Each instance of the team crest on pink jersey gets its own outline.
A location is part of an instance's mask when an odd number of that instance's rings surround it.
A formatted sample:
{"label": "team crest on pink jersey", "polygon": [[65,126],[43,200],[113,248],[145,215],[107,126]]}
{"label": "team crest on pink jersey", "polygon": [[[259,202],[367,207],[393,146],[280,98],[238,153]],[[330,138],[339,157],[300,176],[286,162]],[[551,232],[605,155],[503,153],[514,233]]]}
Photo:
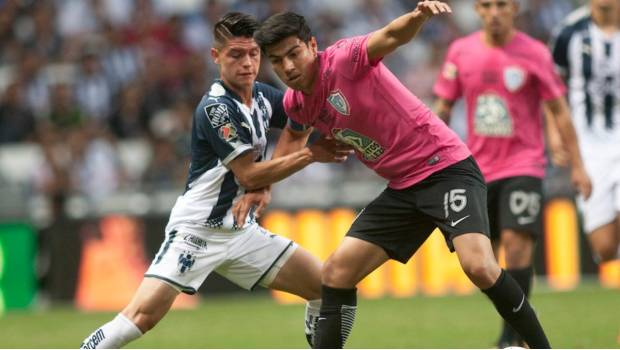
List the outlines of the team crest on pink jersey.
{"label": "team crest on pink jersey", "polygon": [[344,95],[340,90],[336,90],[331,92],[327,99],[327,100],[333,108],[341,114],[346,116],[350,115],[350,109],[349,104]]}
{"label": "team crest on pink jersey", "polygon": [[507,67],[504,71],[504,82],[506,87],[509,91],[514,93],[520,89],[524,84],[526,79],[526,72],[519,67],[515,66],[510,66],[512,67]]}

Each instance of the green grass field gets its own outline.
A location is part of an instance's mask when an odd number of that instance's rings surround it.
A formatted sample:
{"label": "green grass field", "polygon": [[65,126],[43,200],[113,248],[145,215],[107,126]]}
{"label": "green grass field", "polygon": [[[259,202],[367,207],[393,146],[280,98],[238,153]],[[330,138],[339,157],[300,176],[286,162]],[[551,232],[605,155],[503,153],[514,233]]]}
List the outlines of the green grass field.
{"label": "green grass field", "polygon": [[[471,296],[434,298],[419,296],[407,299],[361,300],[354,329],[347,345],[352,348],[490,348],[499,330],[499,321],[492,306],[480,292]],[[204,301],[198,309],[190,311],[173,311],[151,333],[131,344],[131,348],[302,348],[306,347],[302,326],[303,305],[277,305],[269,297],[247,297],[213,298]],[[618,348],[617,338],[620,327],[620,292],[589,285],[572,292],[558,293],[545,292],[541,287],[533,297],[534,304],[554,348]],[[55,308],[51,310],[32,312],[12,312],[0,318],[0,348],[76,348],[87,334],[112,317],[113,313],[83,313],[67,308]]]}

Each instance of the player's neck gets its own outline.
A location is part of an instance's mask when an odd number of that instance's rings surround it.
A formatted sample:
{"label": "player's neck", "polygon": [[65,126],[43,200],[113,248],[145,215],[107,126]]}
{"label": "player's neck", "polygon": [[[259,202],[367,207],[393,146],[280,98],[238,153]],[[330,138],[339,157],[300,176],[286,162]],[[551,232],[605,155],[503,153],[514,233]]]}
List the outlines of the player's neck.
{"label": "player's neck", "polygon": [[236,86],[229,83],[224,80],[226,87],[237,95],[243,104],[251,108],[252,104],[252,99],[253,85],[251,86]]}
{"label": "player's neck", "polygon": [[491,33],[488,31],[483,31],[483,42],[487,45],[491,47],[502,47],[509,43],[517,32],[513,29],[511,29],[505,33],[499,34]]}
{"label": "player's neck", "polygon": [[612,11],[608,12],[597,10],[592,10],[592,17],[593,21],[600,30],[606,33],[611,34],[617,32],[620,28],[620,19],[618,15]]}
{"label": "player's neck", "polygon": [[314,91],[316,86],[319,82],[320,66],[320,59],[317,57],[314,62],[312,67],[312,71],[311,75],[312,79],[306,88],[302,89],[302,92],[306,95],[312,95]]}

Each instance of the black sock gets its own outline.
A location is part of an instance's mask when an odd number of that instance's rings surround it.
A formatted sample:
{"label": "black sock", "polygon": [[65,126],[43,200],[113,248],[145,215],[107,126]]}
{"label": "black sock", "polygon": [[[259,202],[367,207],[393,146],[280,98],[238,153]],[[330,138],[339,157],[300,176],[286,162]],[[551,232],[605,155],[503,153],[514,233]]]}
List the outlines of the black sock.
{"label": "black sock", "polygon": [[351,289],[346,289],[332,288],[322,284],[322,301],[320,313],[317,324],[314,347],[317,348],[343,348],[344,345],[352,329],[355,316],[357,301],[355,288]]}
{"label": "black sock", "polygon": [[[529,300],[533,274],[533,268],[530,266],[522,269],[507,269],[506,272],[510,274],[519,285],[527,298]],[[521,336],[504,320],[501,334],[497,344],[499,348],[503,348],[514,345],[519,346],[522,340]]]}
{"label": "black sock", "polygon": [[528,300],[516,281],[508,274],[502,270],[501,274],[493,286],[483,291],[491,300],[500,314],[523,338],[530,348],[550,348],[550,345],[536,315],[530,305]]}

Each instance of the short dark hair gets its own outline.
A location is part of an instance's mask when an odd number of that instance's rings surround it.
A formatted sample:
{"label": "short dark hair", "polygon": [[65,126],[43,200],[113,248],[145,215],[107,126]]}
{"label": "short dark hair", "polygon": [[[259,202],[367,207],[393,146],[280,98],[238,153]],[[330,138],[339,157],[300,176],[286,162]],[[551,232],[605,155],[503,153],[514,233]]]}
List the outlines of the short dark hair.
{"label": "short dark hair", "polygon": [[259,23],[253,16],[238,12],[230,12],[221,17],[214,26],[213,31],[213,37],[216,45],[223,45],[230,39],[234,37],[241,37],[252,38],[255,32],[259,27]]}
{"label": "short dark hair", "polygon": [[291,36],[295,36],[305,43],[308,43],[312,37],[311,31],[304,17],[292,12],[282,12],[273,15],[263,22],[263,23],[254,35],[254,38],[263,51],[269,46],[276,44],[286,38]]}

